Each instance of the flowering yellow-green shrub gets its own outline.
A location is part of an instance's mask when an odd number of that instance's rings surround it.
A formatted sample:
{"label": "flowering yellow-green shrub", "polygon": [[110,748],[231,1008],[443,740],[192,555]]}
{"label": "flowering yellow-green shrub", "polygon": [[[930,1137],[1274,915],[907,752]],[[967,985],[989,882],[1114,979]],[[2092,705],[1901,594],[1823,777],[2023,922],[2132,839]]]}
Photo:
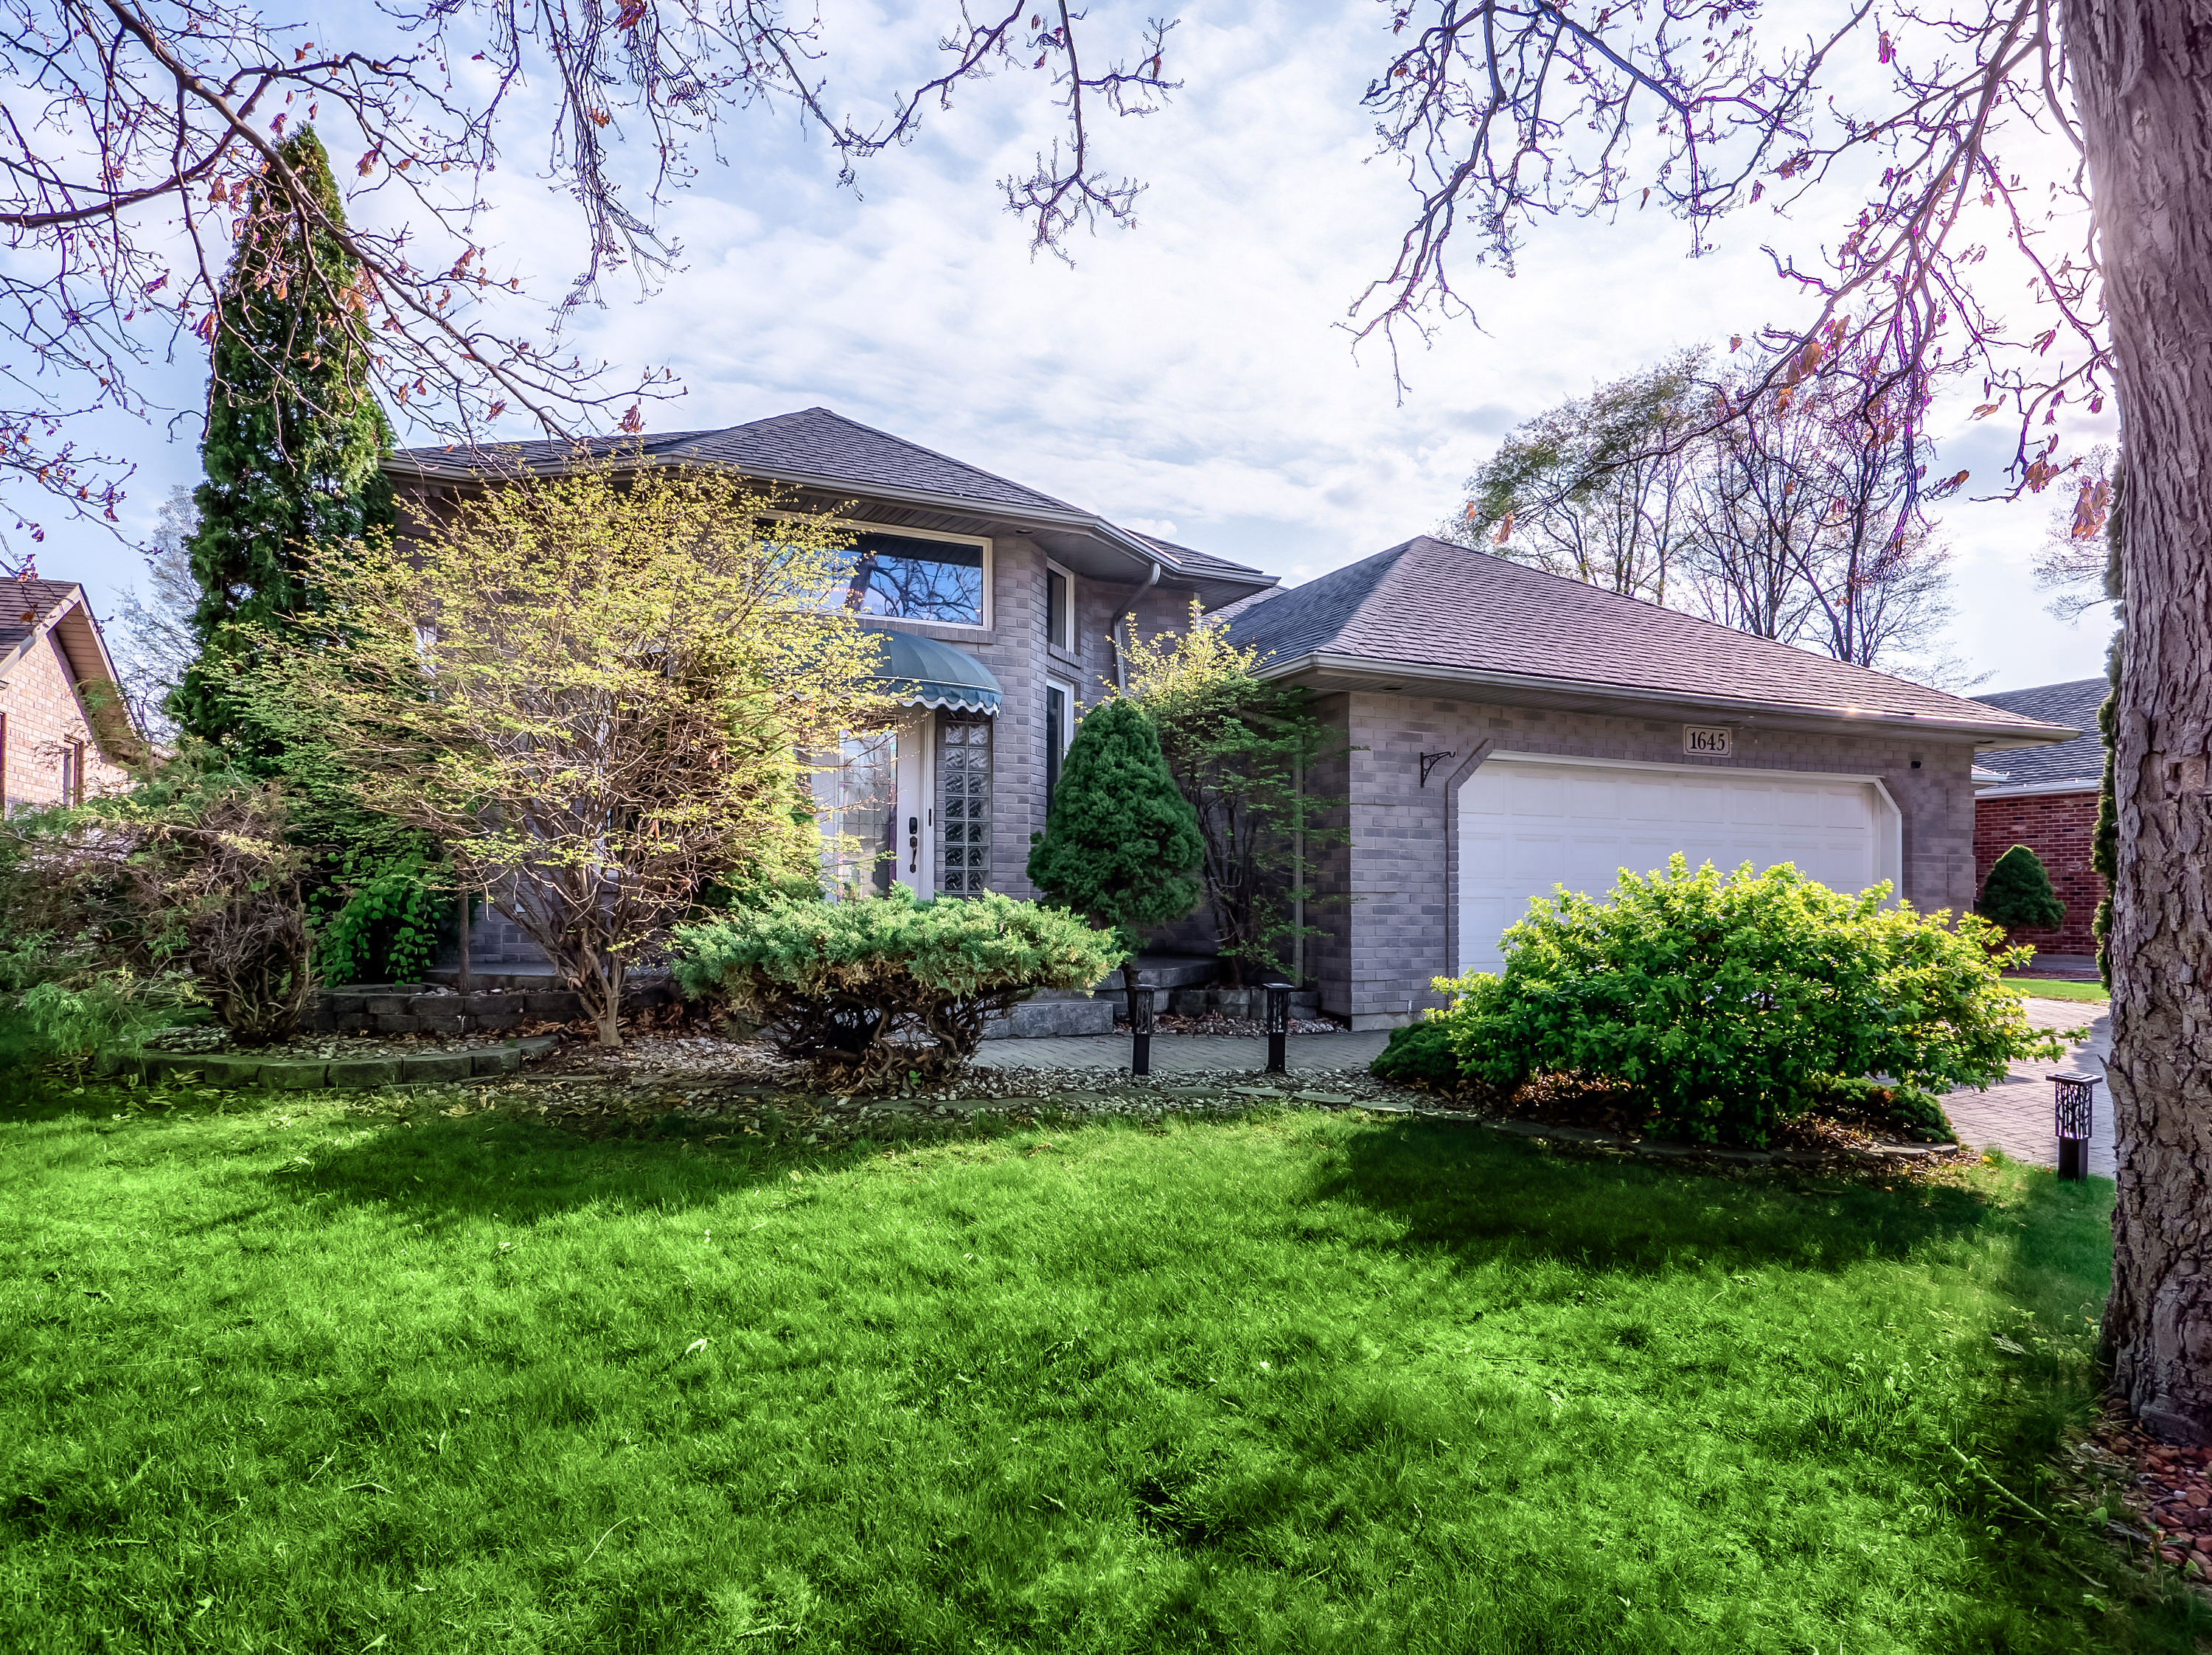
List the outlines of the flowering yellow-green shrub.
{"label": "flowering yellow-green shrub", "polygon": [[1453,1003],[1432,1019],[1422,1045],[1432,1049],[1438,1023],[1463,1079],[1507,1090],[1547,1072],[1621,1082],[1651,1100],[1656,1130],[1697,1140],[1762,1144],[1775,1124],[1873,1076],[1910,1101],[1956,1086],[1996,1082],[2015,1058],[2061,1054],[2057,1039],[2031,1030],[2021,1003],[1998,976],[2027,951],[2004,949],[2000,929],[1977,917],[1887,906],[1887,884],[1855,894],[1831,890],[1784,864],[1762,870],[1691,869],[1679,854],[1664,872],[1623,875],[1606,900],[1568,892],[1532,902],[1528,917],[1504,933],[1504,970],[1437,981]]}

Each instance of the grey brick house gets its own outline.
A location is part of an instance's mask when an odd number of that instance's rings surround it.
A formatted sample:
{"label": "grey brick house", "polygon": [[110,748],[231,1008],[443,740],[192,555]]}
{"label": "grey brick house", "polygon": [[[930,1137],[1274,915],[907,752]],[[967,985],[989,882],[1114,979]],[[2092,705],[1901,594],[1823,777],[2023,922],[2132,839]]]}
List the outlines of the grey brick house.
{"label": "grey brick house", "polygon": [[1328,934],[1312,942],[1304,963],[1327,1009],[1361,1028],[1397,1026],[1438,999],[1431,979],[1498,965],[1498,933],[1557,883],[1593,893],[1610,887],[1619,868],[1655,869],[1675,852],[1722,866],[1790,861],[1826,884],[1855,890],[1884,879],[1920,909],[1968,907],[1976,897],[1974,759],[1982,750],[2066,741],[2077,731],[1830,659],[1447,543],[1420,537],[1295,589],[1257,595],[1231,615],[1231,640],[1266,652],[1268,675],[1307,686],[1350,752],[1311,785],[1316,795],[1348,797],[1349,846],[1316,855],[1307,880],[1326,901],[1308,916]]}
{"label": "grey brick house", "polygon": [[[643,440],[646,459],[720,467],[788,488],[805,508],[834,511],[857,531],[852,598],[870,626],[888,634],[884,670],[906,708],[893,733],[848,744],[839,766],[817,779],[826,821],[859,849],[842,872],[863,882],[901,882],[924,894],[989,890],[1034,897],[1024,871],[1031,833],[1043,828],[1047,796],[1079,713],[1114,679],[1127,627],[1148,635],[1187,626],[1192,599],[1213,610],[1268,589],[1274,576],[1118,527],[1097,513],[816,407],[720,430],[678,433]],[[440,494],[473,484],[467,452],[417,448],[392,455],[386,466],[409,510],[434,513]],[[536,961],[538,950],[507,922],[488,913],[471,935],[477,963]],[[548,470],[567,463],[568,446],[538,442],[500,452]]]}

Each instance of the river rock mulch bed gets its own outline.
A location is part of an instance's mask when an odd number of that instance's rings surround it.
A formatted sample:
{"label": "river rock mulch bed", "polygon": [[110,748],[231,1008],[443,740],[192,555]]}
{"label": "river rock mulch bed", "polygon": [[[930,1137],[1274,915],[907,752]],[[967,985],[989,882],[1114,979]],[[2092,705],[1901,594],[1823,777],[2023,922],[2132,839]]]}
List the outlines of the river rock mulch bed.
{"label": "river rock mulch bed", "polygon": [[[1156,1016],[1155,1031],[1164,1034],[1260,1038],[1267,1033],[1264,1022],[1256,1019],[1237,1018],[1213,1012],[1194,1016],[1170,1014]],[[1287,1032],[1294,1034],[1327,1034],[1344,1032],[1345,1024],[1325,1018],[1292,1018],[1288,1021]],[[1125,1015],[1116,1015],[1116,1032],[1127,1033],[1129,1026]]]}
{"label": "river rock mulch bed", "polygon": [[2081,1470],[2118,1497],[2107,1496],[2107,1535],[2140,1554],[2151,1554],[2194,1582],[2212,1581],[2212,1446],[2166,1444],[2148,1432],[2115,1400],[2102,1420],[2074,1450]]}
{"label": "river rock mulch bed", "polygon": [[[572,1025],[557,1049],[529,1060],[520,1075],[481,1078],[453,1090],[460,1107],[497,1107],[592,1135],[647,1132],[716,1142],[743,1136],[802,1148],[936,1137],[977,1125],[1119,1117],[1155,1123],[1170,1116],[1231,1117],[1263,1107],[1314,1107],[1449,1119],[1522,1136],[1567,1152],[1686,1161],[1723,1173],[1777,1166],[1890,1181],[1939,1177],[1978,1158],[1954,1147],[1886,1143],[1855,1125],[1815,1118],[1796,1121],[1765,1151],[1717,1149],[1650,1139],[1617,1125],[1589,1124],[1589,1100],[1563,1093],[1551,1112],[1522,1099],[1510,1116],[1465,1098],[1442,1097],[1382,1082],[1358,1063],[1302,1069],[1290,1076],[1231,1070],[1133,1079],[1120,1066],[971,1069],[947,1083],[871,1095],[826,1092],[764,1042],[733,1040],[688,1026],[637,1029],[623,1049],[607,1051]],[[1309,1063],[1326,1035],[1312,1035],[1295,1049]]]}
{"label": "river rock mulch bed", "polygon": [[[447,1113],[498,1107],[595,1135],[647,1130],[714,1141],[741,1136],[810,1146],[941,1136],[983,1118],[1020,1125],[1043,1119],[1230,1116],[1271,1106],[1352,1109],[1454,1120],[1522,1136],[1570,1152],[1693,1161],[1717,1172],[1778,1166],[1890,1180],[1939,1177],[1978,1158],[1961,1148],[1887,1141],[1865,1124],[1807,1116],[1787,1125],[1766,1150],[1729,1149],[1650,1138],[1638,1128],[1642,1112],[1621,1094],[1572,1084],[1532,1085],[1503,1105],[1474,1094],[1441,1094],[1382,1082],[1360,1062],[1304,1067],[1291,1076],[1226,1069],[1133,1079],[1122,1065],[970,1069],[947,1083],[876,1094],[829,1094],[763,1040],[726,1038],[675,1006],[624,1019],[625,1046],[604,1049],[590,1025],[544,1023],[479,1035],[315,1034],[254,1051],[264,1060],[357,1061],[469,1052],[507,1044],[519,1035],[560,1037],[552,1050],[527,1057],[520,1072],[410,1091]],[[1301,1020],[1296,1056],[1310,1064],[1340,1026]],[[1218,1016],[1173,1020],[1204,1033],[1247,1033],[1243,1021]],[[368,1107],[386,1107],[380,1093],[360,1094]]]}

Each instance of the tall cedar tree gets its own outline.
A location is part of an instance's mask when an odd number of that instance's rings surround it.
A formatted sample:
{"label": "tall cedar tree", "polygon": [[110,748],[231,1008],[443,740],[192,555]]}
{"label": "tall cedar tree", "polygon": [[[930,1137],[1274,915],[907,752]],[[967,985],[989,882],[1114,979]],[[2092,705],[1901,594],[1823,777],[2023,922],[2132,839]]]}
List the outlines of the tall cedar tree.
{"label": "tall cedar tree", "polygon": [[2053,930],[2063,923],[2066,912],[2052,885],[2042,861],[2030,846],[2014,845],[1997,860],[1985,881],[1977,911],[1983,916],[2008,929]]}
{"label": "tall cedar tree", "polygon": [[[240,627],[277,622],[318,607],[304,568],[307,552],[387,530],[396,520],[392,487],[378,467],[393,433],[372,389],[367,294],[360,265],[326,230],[307,234],[265,172],[248,188],[239,242],[224,281],[211,363],[203,459],[206,479],[193,494],[199,524],[188,545],[200,597],[191,623],[201,655],[169,699],[169,711],[185,731],[232,750],[234,758],[258,770],[271,766],[265,742],[244,727],[240,703],[228,687],[229,661],[245,645]],[[311,128],[303,128],[279,148],[281,160],[312,193],[332,226],[343,226],[342,204],[324,149]]]}
{"label": "tall cedar tree", "polygon": [[1033,835],[1027,876],[1048,897],[1118,932],[1132,956],[1123,966],[1125,985],[1136,987],[1135,951],[1140,930],[1180,919],[1197,908],[1206,893],[1197,875],[1206,851],[1194,815],[1168,767],[1152,719],[1134,701],[1114,699],[1085,716],[1068,749],[1042,835]]}

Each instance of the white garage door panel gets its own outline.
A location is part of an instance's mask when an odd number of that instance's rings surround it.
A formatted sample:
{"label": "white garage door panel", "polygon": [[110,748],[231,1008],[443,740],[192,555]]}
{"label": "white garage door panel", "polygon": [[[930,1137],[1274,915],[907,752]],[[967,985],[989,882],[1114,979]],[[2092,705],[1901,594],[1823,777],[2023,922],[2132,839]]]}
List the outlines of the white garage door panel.
{"label": "white garage door panel", "polygon": [[1663,868],[1674,853],[1729,870],[1747,861],[1762,868],[1786,861],[1833,888],[1855,891],[1895,874],[1898,828],[1894,809],[1875,784],[1854,779],[1730,774],[1675,766],[1550,762],[1515,757],[1486,761],[1462,784],[1460,801],[1459,970],[1499,968],[1499,933],[1524,916],[1530,897],[1552,895],[1556,884],[1599,897],[1612,888],[1621,868],[1640,873]]}

